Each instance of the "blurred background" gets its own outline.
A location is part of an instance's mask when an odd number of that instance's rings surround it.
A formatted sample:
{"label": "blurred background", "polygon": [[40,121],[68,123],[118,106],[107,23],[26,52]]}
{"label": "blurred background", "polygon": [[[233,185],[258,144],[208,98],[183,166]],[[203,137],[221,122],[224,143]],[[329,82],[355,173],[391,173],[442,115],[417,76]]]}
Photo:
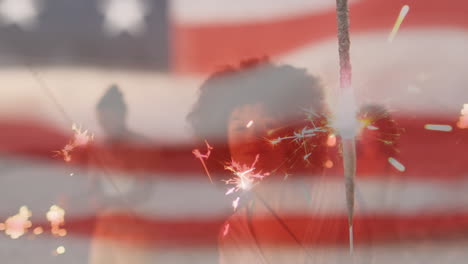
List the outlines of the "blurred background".
{"label": "blurred background", "polygon": [[[336,109],[339,72],[335,3],[331,0],[100,0],[0,0],[0,223],[0,257],[3,263],[97,263],[217,263],[217,233],[225,219],[232,213],[231,200],[225,197],[224,183],[210,183],[200,162],[191,153],[195,147],[205,152],[205,147],[199,145],[186,118],[198,96],[198,88],[210,74],[226,65],[237,65],[242,59],[268,56],[276,63],[303,68],[321,80],[331,110]],[[468,88],[468,56],[465,51],[468,40],[468,2],[461,0],[351,0],[350,5],[351,61],[353,69],[353,86],[358,106],[377,104],[387,108],[398,126],[399,142],[395,152],[377,158],[385,163],[385,168],[374,168],[375,159],[364,155],[358,156],[356,220],[356,254],[363,263],[465,263],[468,256]],[[112,85],[118,87],[125,103],[126,125],[146,143],[130,141],[119,147],[108,147],[108,134],[99,119],[98,104]],[[328,174],[340,176],[331,179],[324,188],[315,190],[315,202],[326,205],[308,213],[318,213],[326,219],[328,213],[347,219],[341,177],[341,160],[335,143],[330,143],[330,160],[325,166]],[[99,219],[108,213],[93,191],[98,181],[105,181],[99,185],[110,196],[113,203],[128,209],[126,214],[111,219],[115,227],[111,232],[99,232]],[[315,246],[318,253],[344,257],[348,251],[347,236],[343,235],[330,243]],[[150,190],[142,202],[119,198],[133,184]],[[98,257],[100,251],[114,256],[116,248],[124,252],[144,252],[126,260]],[[409,10],[397,33],[389,39],[401,10],[407,4]],[[142,235],[132,239],[124,231],[132,225],[141,227]],[[366,227],[369,215],[377,217],[371,229]],[[93,158],[95,152],[100,152],[107,162]],[[119,175],[116,183],[106,178],[108,174]],[[60,151],[71,144],[73,151]],[[129,187],[125,179],[136,179]],[[137,159],[138,167],[128,159]],[[108,153],[119,154],[109,159]]]}

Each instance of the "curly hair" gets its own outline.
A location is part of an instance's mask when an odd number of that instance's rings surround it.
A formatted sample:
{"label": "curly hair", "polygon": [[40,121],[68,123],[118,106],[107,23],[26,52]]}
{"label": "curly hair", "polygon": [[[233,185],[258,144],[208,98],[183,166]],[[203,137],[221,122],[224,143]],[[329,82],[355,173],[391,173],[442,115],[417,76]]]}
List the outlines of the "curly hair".
{"label": "curly hair", "polygon": [[[327,112],[325,105],[322,86],[318,78],[308,74],[306,70],[288,65],[275,65],[266,58],[244,60],[237,66],[227,66],[211,75],[201,86],[199,92],[199,97],[192,110],[188,115],[187,119],[194,131],[195,136],[200,140],[206,139],[211,142],[215,142],[219,160],[229,160],[226,141],[229,116],[236,107],[250,104],[263,103],[268,113],[289,125],[305,121],[304,109],[311,113],[316,113],[319,117]],[[326,138],[317,139],[326,143]],[[323,162],[316,159],[317,163]],[[220,148],[226,149],[219,151]]]}
{"label": "curly hair", "polygon": [[311,110],[317,113],[321,113],[325,111],[323,91],[319,79],[311,75],[307,74],[306,70],[287,65],[274,65],[266,59],[252,59],[241,62],[238,67],[228,66],[210,76],[200,87],[198,100],[187,118],[193,129],[195,134],[199,139],[216,138],[225,139],[229,116],[236,107],[249,104],[262,103],[266,106],[268,112],[276,117],[283,118],[296,118],[303,114],[305,109]]}

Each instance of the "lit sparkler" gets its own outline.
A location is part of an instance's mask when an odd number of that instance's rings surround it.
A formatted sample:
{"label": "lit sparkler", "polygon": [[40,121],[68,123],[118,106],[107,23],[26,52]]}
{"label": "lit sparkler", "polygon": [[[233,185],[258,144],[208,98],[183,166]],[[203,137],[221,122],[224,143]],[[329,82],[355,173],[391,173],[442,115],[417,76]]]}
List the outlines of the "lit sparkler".
{"label": "lit sparkler", "polygon": [[392,42],[398,32],[399,28],[406,16],[410,9],[408,5],[404,5],[400,11],[399,15],[389,36],[388,41],[391,42]]}
{"label": "lit sparkler", "polygon": [[12,239],[16,239],[20,237],[27,232],[28,228],[32,226],[31,220],[30,222],[29,219],[32,215],[32,212],[26,206],[22,206],[19,210],[19,213],[15,215],[8,218],[5,222],[5,233],[11,237]]}
{"label": "lit sparkler", "polygon": [[211,183],[213,183],[211,176],[207,167],[204,160],[207,160],[209,157],[213,148],[213,147],[210,146],[206,140],[205,139],[205,143],[207,147],[207,151],[206,154],[202,154],[199,150],[200,149],[195,149],[191,152],[195,155],[195,157],[199,159],[202,164],[207,175]]}
{"label": "lit sparkler", "polygon": [[69,162],[70,162],[72,157],[71,154],[73,150],[77,147],[85,146],[86,145],[91,141],[94,139],[94,135],[86,130],[82,131],[81,127],[79,127],[75,124],[72,124],[72,129],[74,133],[73,139],[71,142],[64,146],[64,148],[58,151],[55,151],[56,154],[63,157],[64,161]]}
{"label": "lit sparkler", "polygon": [[[228,185],[234,185],[234,187],[228,189],[225,195],[228,195],[241,190],[246,191],[250,190],[257,182],[261,180],[265,177],[269,175],[269,173],[254,172],[255,166],[259,159],[259,154],[257,154],[254,161],[250,167],[244,164],[240,164],[234,161],[231,162],[225,166],[225,169],[231,171],[234,175],[234,177],[224,181]],[[240,197],[237,197],[233,202],[233,208],[237,209]]]}

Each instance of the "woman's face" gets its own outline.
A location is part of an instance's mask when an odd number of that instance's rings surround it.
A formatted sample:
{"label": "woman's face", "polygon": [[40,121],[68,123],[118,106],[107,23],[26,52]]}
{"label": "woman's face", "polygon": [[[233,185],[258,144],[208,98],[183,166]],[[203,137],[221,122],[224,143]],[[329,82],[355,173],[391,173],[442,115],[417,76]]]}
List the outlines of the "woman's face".
{"label": "woman's face", "polygon": [[274,146],[268,141],[276,137],[272,132],[281,126],[281,122],[268,114],[263,104],[260,103],[241,106],[234,109],[230,116],[228,123],[228,144],[231,155],[233,161],[250,166],[254,161],[258,153],[259,159],[256,168],[266,173],[278,168],[285,160],[286,156],[286,150],[284,144]]}

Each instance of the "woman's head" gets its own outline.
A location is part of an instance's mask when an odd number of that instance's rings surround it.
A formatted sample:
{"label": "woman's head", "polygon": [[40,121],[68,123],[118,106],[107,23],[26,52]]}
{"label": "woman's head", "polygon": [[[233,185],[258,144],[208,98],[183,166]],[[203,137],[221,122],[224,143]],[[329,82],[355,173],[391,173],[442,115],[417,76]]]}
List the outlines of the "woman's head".
{"label": "woman's head", "polygon": [[122,134],[126,129],[126,125],[127,107],[124,101],[123,95],[119,88],[115,85],[112,85],[105,93],[101,98],[98,103],[96,107],[97,115],[98,120],[102,128],[107,135],[112,136],[118,136]]}
{"label": "woman's head", "polygon": [[[323,92],[318,79],[308,74],[305,69],[301,69],[286,65],[275,65],[266,60],[249,60],[241,63],[238,67],[228,67],[212,75],[201,85],[199,98],[188,118],[194,130],[196,136],[200,139],[206,139],[215,146],[227,146],[231,159],[249,165],[254,161],[256,155],[260,154],[259,164],[258,168],[269,170],[285,161],[285,157],[289,154],[292,144],[285,143],[273,146],[270,141],[281,136],[291,133],[305,123],[305,110],[311,111],[320,115],[325,112]],[[223,159],[229,159],[225,154]]]}

